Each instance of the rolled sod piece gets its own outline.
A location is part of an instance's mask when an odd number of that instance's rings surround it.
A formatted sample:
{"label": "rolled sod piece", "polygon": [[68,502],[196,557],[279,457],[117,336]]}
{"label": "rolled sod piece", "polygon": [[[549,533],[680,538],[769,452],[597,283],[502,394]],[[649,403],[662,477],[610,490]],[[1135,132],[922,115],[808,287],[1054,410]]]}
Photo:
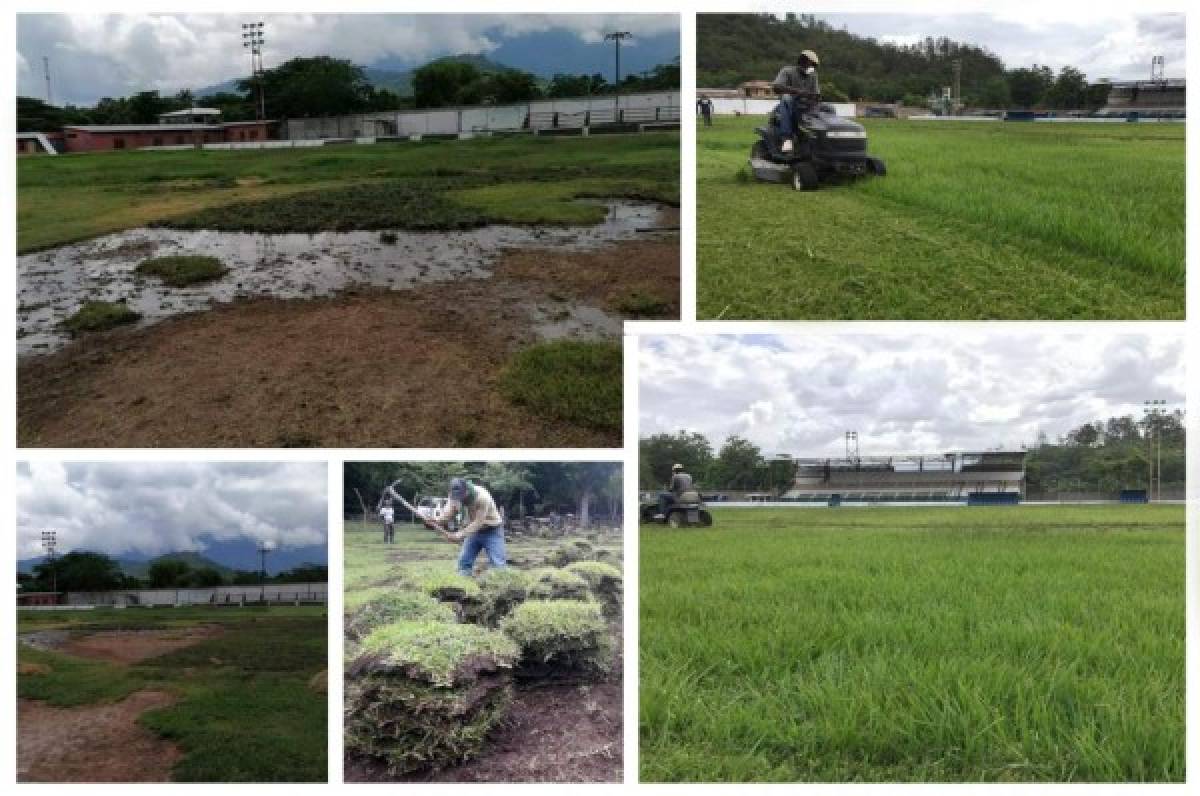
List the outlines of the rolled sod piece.
{"label": "rolled sod piece", "polygon": [[524,601],[529,595],[532,579],[528,573],[513,567],[507,567],[499,569],[490,569],[477,580],[482,594],[477,612],[468,619],[493,627],[517,605]]}
{"label": "rolled sod piece", "polygon": [[561,544],[547,556],[546,563],[553,566],[563,567],[576,561],[589,560],[594,558],[595,550],[592,544],[582,539],[573,539]]}
{"label": "rolled sod piece", "polygon": [[565,569],[554,567],[543,567],[531,571],[530,576],[532,581],[529,590],[529,597],[543,599],[566,599],[585,600],[590,597],[590,590],[587,581],[580,576]]}
{"label": "rolled sod piece", "polygon": [[573,600],[528,600],[515,608],[511,614],[501,622],[501,629],[521,647],[521,657],[515,675],[524,680],[575,681],[599,679],[607,675],[613,667],[613,643],[609,627],[598,603]]}
{"label": "rolled sod piece", "polygon": [[501,721],[512,701],[512,668],[521,653],[517,644],[500,632],[475,625],[425,621],[405,621],[379,627],[363,640],[356,659],[347,668],[345,695],[345,739],[348,750],[384,760],[393,775],[460,764],[478,755],[490,731]]}
{"label": "rolled sod piece", "polygon": [[427,594],[441,601],[455,604],[459,617],[465,619],[477,612],[482,595],[480,587],[475,579],[458,574],[451,562],[419,562],[414,564],[405,565],[398,573],[398,580],[409,589]]}
{"label": "rolled sod piece", "polygon": [[620,615],[623,596],[623,574],[617,567],[597,561],[580,561],[568,565],[565,570],[586,580],[592,593],[604,606],[605,615],[611,618]]}
{"label": "rolled sod piece", "polygon": [[401,621],[431,621],[452,623],[457,620],[453,606],[424,593],[399,589],[389,589],[367,601],[347,618],[345,629],[346,635],[353,639],[362,639],[378,627]]}

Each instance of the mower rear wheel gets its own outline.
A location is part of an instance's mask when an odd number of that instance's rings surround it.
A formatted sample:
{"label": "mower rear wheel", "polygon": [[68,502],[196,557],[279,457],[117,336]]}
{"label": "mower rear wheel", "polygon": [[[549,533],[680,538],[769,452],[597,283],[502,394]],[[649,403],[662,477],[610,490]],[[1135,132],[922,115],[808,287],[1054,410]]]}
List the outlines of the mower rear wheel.
{"label": "mower rear wheel", "polygon": [[887,172],[884,162],[880,158],[868,157],[866,163],[868,172],[876,176],[885,176]]}
{"label": "mower rear wheel", "polygon": [[708,511],[702,510],[699,513],[700,525],[703,527],[711,527],[713,523],[711,514]]}
{"label": "mower rear wheel", "polygon": [[819,179],[816,170],[810,163],[798,163],[793,166],[793,188],[798,191],[805,191],[818,189],[819,183]]}

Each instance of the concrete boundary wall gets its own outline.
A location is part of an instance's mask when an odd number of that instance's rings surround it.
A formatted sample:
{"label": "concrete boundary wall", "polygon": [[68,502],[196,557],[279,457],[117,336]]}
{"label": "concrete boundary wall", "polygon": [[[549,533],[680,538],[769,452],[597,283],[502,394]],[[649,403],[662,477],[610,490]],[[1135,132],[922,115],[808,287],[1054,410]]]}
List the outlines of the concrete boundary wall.
{"label": "concrete boundary wall", "polygon": [[383,138],[394,137],[457,136],[470,133],[507,132],[529,129],[575,129],[606,124],[679,121],[680,96],[679,92],[652,92],[614,96],[552,99],[502,106],[471,106],[422,110],[383,112],[342,116],[289,119],[284,123],[283,134],[287,140]]}
{"label": "concrete boundary wall", "polygon": [[71,606],[162,606],[185,605],[238,605],[244,603],[259,602],[265,593],[266,602],[284,604],[300,602],[307,603],[328,603],[328,583],[303,583],[287,584],[269,583],[264,585],[227,586],[202,588],[118,590],[103,592],[67,592],[66,603]]}
{"label": "concrete boundary wall", "polygon": [[[756,115],[765,117],[769,113],[778,105],[779,100],[774,98],[712,98],[714,115]],[[824,103],[831,106],[837,115],[844,118],[854,118],[857,114],[857,106],[853,103]]]}

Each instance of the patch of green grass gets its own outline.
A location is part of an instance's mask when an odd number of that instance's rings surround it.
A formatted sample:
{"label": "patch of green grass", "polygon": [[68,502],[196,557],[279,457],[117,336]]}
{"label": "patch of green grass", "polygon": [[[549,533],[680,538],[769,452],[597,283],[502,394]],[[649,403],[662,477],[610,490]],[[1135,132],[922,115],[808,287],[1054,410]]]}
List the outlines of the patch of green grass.
{"label": "patch of green grass", "polygon": [[179,698],[174,705],[145,713],[138,719],[150,730],[178,743],[185,755],[171,773],[176,781],[217,782],[327,781],[327,697],[309,687],[309,680],[327,667],[327,620],[324,606],[278,607],[264,608],[156,608],[62,613],[18,612],[19,630],[62,628],[75,634],[116,629],[182,628],[199,623],[222,625],[222,635],[127,667],[19,646],[19,660],[49,666],[49,673],[18,676],[18,693],[23,697],[48,700],[51,704],[67,706],[118,700],[141,688],[169,690]]}
{"label": "patch of green grass", "polygon": [[216,280],[225,275],[229,271],[218,258],[209,256],[189,255],[173,255],[147,259],[137,266],[136,272],[157,277],[169,286],[176,287],[184,287],[194,284]]}
{"label": "patch of green grass", "polygon": [[425,620],[397,622],[377,628],[362,641],[361,652],[365,655],[378,656],[385,665],[418,671],[436,685],[452,686],[465,669],[470,669],[483,659],[505,668],[515,662],[520,652],[517,645],[502,633],[475,624],[460,624]]}
{"label": "patch of green grass", "polygon": [[118,701],[145,686],[145,679],[125,667],[98,661],[94,661],[37,649],[23,644],[18,644],[18,659],[19,663],[38,664],[49,667],[49,671],[41,674],[20,674],[17,678],[17,693],[20,698],[44,700],[53,706],[66,707],[102,702]]}
{"label": "patch of green grass", "polygon": [[547,416],[602,430],[620,430],[622,423],[622,352],[619,344],[577,341],[554,341],[533,346],[516,353],[504,367],[500,379],[501,390],[508,399]]}
{"label": "patch of green grass", "polygon": [[[443,198],[440,192],[503,183],[541,184],[553,189],[557,182],[573,182],[579,192],[600,180],[612,192],[632,187],[668,199],[678,197],[679,134],[671,132],[640,135],[579,138],[501,138],[253,151],[124,152],[20,159],[17,164],[17,251],[24,253],[127,228],[176,219],[189,227],[206,218],[232,229],[246,229],[253,220],[268,231],[284,229],[303,231],[314,226],[301,215],[310,210],[330,229],[388,228],[385,219],[412,213],[411,226],[441,226],[479,223],[480,212]],[[241,223],[225,207],[233,205],[250,215]],[[306,195],[294,203],[282,199],[299,194]],[[410,226],[406,220],[391,227]],[[419,196],[427,188],[437,192]]]}
{"label": "patch of green grass", "polygon": [[74,335],[111,329],[121,325],[134,323],[140,319],[140,314],[121,302],[87,301],[77,311],[62,322],[62,326]]}
{"label": "patch of green grass", "polygon": [[645,319],[662,318],[672,310],[669,302],[657,297],[638,292],[633,292],[622,297],[613,303],[613,309],[625,316],[635,319]]}
{"label": "patch of green grass", "polygon": [[992,781],[1183,782],[1185,657],[1184,506],[1029,507],[923,509],[715,510],[713,528],[674,531],[651,525],[641,529],[640,709],[642,781]]}
{"label": "patch of green grass", "polygon": [[979,124],[866,120],[872,152],[887,161],[889,175],[798,193],[787,186],[752,181],[743,176],[758,117],[718,118],[712,128],[697,129],[697,314],[700,319],[1173,319],[1184,317],[1184,125],[1125,125]]}

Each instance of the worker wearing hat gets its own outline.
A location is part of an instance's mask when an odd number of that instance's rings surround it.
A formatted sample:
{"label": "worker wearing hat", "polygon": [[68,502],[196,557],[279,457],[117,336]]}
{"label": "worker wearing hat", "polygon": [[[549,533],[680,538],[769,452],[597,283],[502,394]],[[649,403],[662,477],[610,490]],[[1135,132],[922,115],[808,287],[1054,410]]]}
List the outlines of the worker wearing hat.
{"label": "worker wearing hat", "polygon": [[461,508],[467,512],[467,522],[458,532],[451,532],[437,524],[433,524],[449,542],[463,542],[457,566],[459,573],[465,576],[472,576],[475,561],[480,551],[485,552],[492,568],[505,568],[506,561],[503,520],[492,496],[482,485],[474,484],[463,478],[453,478],[450,483],[449,496],[442,512],[442,517],[454,517]]}
{"label": "worker wearing hat", "polygon": [[797,106],[804,107],[818,102],[820,97],[819,83],[816,71],[819,61],[817,54],[811,50],[804,50],[799,55],[795,66],[786,66],[781,69],[773,82],[772,86],[776,94],[781,95],[781,100],[777,110],[781,135],[783,140],[782,149],[784,153],[790,153],[794,149],[795,121],[795,113]]}
{"label": "worker wearing hat", "polygon": [[665,517],[670,508],[683,493],[693,489],[693,478],[685,472],[682,464],[677,463],[672,466],[672,477],[669,487],[669,491],[659,493],[659,511]]}

